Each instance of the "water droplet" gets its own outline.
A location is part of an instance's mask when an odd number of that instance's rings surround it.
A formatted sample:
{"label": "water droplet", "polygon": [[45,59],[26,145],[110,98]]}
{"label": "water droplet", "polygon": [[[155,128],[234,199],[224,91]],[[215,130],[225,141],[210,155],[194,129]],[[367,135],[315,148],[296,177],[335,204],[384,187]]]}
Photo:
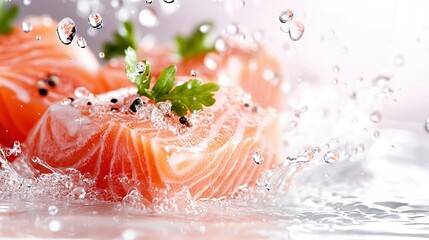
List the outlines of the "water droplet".
{"label": "water droplet", "polygon": [[138,18],[140,23],[144,26],[147,27],[154,27],[158,25],[159,23],[158,17],[157,16],[154,10],[148,8],[140,11]]}
{"label": "water droplet", "polygon": [[165,3],[173,3],[175,1],[173,0],[164,0]]}
{"label": "water droplet", "polygon": [[171,109],[172,105],[171,101],[168,100],[164,102],[159,102],[158,104],[158,108],[161,110],[162,114],[167,115],[171,113]]}
{"label": "water droplet", "polygon": [[76,27],[74,22],[71,18],[65,17],[67,18],[64,18],[58,23],[56,33],[62,43],[68,45],[72,42],[74,37],[76,33]]}
{"label": "water droplet", "polygon": [[87,89],[84,87],[77,87],[74,92],[74,95],[78,98],[88,98],[91,94],[91,92]]}
{"label": "water droplet", "polygon": [[363,153],[365,150],[365,146],[363,144],[359,144],[357,147],[357,151],[360,153]]}
{"label": "water droplet", "polygon": [[61,228],[61,222],[56,220],[53,220],[49,222],[48,227],[50,231],[54,232],[58,232]]}
{"label": "water droplet", "polygon": [[100,14],[98,13],[91,13],[88,17],[88,22],[91,27],[97,29],[101,29],[103,26],[103,20]]}
{"label": "water droplet", "polygon": [[332,67],[332,71],[335,73],[339,73],[340,71],[340,66],[339,65],[335,65]]}
{"label": "water droplet", "polygon": [[217,64],[215,60],[213,59],[211,54],[207,54],[204,59],[204,64],[207,68],[211,70],[215,70],[217,68]]}
{"label": "water droplet", "polygon": [[322,150],[318,147],[314,147],[312,150],[313,153],[320,153],[321,151]]}
{"label": "water droplet", "polygon": [[136,67],[136,70],[138,74],[142,74],[145,73],[146,68],[146,64],[142,61],[141,61],[137,63],[135,69]]}
{"label": "water droplet", "polygon": [[105,57],[105,53],[103,52],[99,52],[99,58],[103,59]]}
{"label": "water droplet", "polygon": [[197,75],[197,71],[195,70],[191,70],[190,72],[191,76],[196,77]]}
{"label": "water droplet", "polygon": [[339,159],[340,155],[340,153],[336,150],[333,150],[329,151],[325,154],[323,158],[325,162],[331,164],[329,163],[333,163]]}
{"label": "water droplet", "polygon": [[376,131],[374,131],[373,135],[376,139],[377,138],[380,136],[380,133],[377,129]]}
{"label": "water droplet", "polygon": [[29,5],[31,4],[31,0],[23,0],[23,4],[28,6]]}
{"label": "water droplet", "polygon": [[281,23],[286,23],[292,20],[294,16],[293,12],[291,10],[287,9],[287,10],[281,12],[279,16],[279,19]]}
{"label": "water droplet", "polygon": [[202,24],[201,26],[200,24],[199,31],[203,33],[207,33],[207,32],[211,31],[212,27],[212,25],[210,24]]}
{"label": "water droplet", "polygon": [[153,0],[146,0],[147,5],[148,4],[152,4]]}
{"label": "water droplet", "polygon": [[52,205],[48,207],[48,213],[53,216],[54,214],[55,216],[58,212],[58,207],[54,205]]}
{"label": "water droplet", "polygon": [[227,49],[227,45],[224,39],[220,37],[218,37],[215,41],[214,46],[217,51],[221,52],[225,52]]}
{"label": "water droplet", "polygon": [[252,156],[253,161],[257,164],[261,164],[264,160],[263,156],[262,155],[259,150],[258,150],[254,152]]}
{"label": "water droplet", "polygon": [[21,25],[21,27],[23,31],[23,32],[27,33],[32,31],[33,27],[31,23],[32,22],[24,21],[23,21]]}
{"label": "water droplet", "polygon": [[76,199],[81,200],[85,198],[86,194],[86,192],[84,188],[80,187],[77,187],[73,189],[71,193],[73,198]]}
{"label": "water droplet", "polygon": [[85,48],[87,44],[85,38],[81,37],[79,37],[77,41],[77,45],[81,48]]}
{"label": "water droplet", "polygon": [[282,31],[285,33],[289,33],[290,30],[290,26],[288,25],[284,25],[286,26],[281,26],[280,29]]}
{"label": "water droplet", "polygon": [[405,64],[405,60],[403,56],[400,55],[396,57],[395,60],[395,66],[400,67],[401,67]]}
{"label": "water droplet", "polygon": [[39,41],[40,41],[42,37],[40,35],[36,35],[36,40]]}
{"label": "water droplet", "polygon": [[370,116],[370,120],[374,123],[379,123],[381,121],[382,117],[382,115],[380,111],[377,111],[373,112]]}
{"label": "water droplet", "polygon": [[289,31],[289,35],[290,39],[294,41],[298,41],[303,35],[304,31],[304,26],[301,22],[297,21],[292,21],[290,24]]}
{"label": "water droplet", "polygon": [[297,127],[298,123],[296,121],[292,120],[290,123],[290,127],[294,128]]}

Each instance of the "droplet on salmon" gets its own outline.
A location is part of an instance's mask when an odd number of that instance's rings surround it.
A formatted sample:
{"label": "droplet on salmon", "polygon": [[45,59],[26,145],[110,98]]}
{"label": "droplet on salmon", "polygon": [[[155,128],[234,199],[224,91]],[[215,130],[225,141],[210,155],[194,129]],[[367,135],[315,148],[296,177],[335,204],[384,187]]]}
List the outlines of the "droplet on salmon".
{"label": "droplet on salmon", "polygon": [[75,89],[74,94],[77,98],[88,98],[91,94],[91,92],[87,89],[84,87],[79,87]]}
{"label": "droplet on salmon", "polygon": [[262,163],[264,159],[262,155],[259,150],[258,150],[254,152],[252,156],[253,161],[257,164],[261,164]]}
{"label": "droplet on salmon", "polygon": [[23,32],[27,33],[32,31],[33,27],[31,23],[32,22],[24,21],[23,21],[21,25],[21,27],[23,31]]}
{"label": "droplet on salmon", "polygon": [[289,36],[291,40],[296,41],[298,41],[303,36],[304,30],[304,24],[298,21],[292,21],[290,24],[289,32]]}
{"label": "droplet on salmon", "polygon": [[79,37],[77,41],[77,45],[81,48],[85,48],[87,44],[85,38],[81,37]]}
{"label": "droplet on salmon", "polygon": [[67,18],[64,18],[58,23],[57,28],[57,34],[60,40],[63,44],[68,45],[72,42],[76,33],[76,27],[74,22],[71,18],[65,17]]}
{"label": "droplet on salmon", "polygon": [[279,19],[281,23],[285,23],[289,22],[293,19],[294,15],[292,11],[288,9],[286,10],[281,12],[279,16]]}
{"label": "droplet on salmon", "polygon": [[98,13],[91,13],[88,17],[88,22],[91,27],[97,29],[101,29],[103,26],[103,20],[100,14]]}
{"label": "droplet on salmon", "polygon": [[138,17],[139,21],[143,26],[148,27],[154,27],[158,25],[159,23],[158,17],[157,16],[154,10],[147,8],[149,9],[145,9],[141,10]]}

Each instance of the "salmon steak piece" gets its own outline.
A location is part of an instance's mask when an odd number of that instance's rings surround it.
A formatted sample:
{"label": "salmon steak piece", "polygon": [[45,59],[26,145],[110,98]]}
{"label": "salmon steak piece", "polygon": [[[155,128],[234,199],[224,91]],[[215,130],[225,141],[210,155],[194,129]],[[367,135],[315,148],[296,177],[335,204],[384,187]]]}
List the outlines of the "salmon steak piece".
{"label": "salmon steak piece", "polygon": [[67,46],[61,43],[56,34],[57,23],[50,18],[44,16],[27,18],[26,22],[31,23],[32,28],[31,32],[24,32],[20,26],[14,26],[13,31],[5,35],[0,35],[0,143],[10,147],[14,141],[24,141],[28,133],[44,112],[51,104],[72,95],[76,87],[83,86],[91,91],[99,93],[107,90],[107,85],[98,79],[99,63],[89,49],[81,49],[75,43]]}
{"label": "salmon steak piece", "polygon": [[[263,108],[253,103],[242,89],[235,86],[221,88],[215,95],[216,101],[214,105],[180,118],[171,112],[169,102],[152,103],[149,99],[136,94],[136,89],[132,87],[124,88],[99,95],[89,95],[78,98],[73,101],[69,99],[52,105],[45,113],[31,132],[25,145],[26,153],[29,157],[36,156],[55,168],[75,168],[84,174],[88,173],[95,180],[97,188],[102,190],[109,196],[115,199],[124,197],[131,188],[137,188],[146,199],[154,199],[156,189],[167,188],[178,191],[186,186],[195,199],[208,199],[222,197],[241,186],[254,184],[263,171],[277,164],[280,144],[277,111],[272,108]],[[41,166],[34,164],[41,172],[48,171]]]}

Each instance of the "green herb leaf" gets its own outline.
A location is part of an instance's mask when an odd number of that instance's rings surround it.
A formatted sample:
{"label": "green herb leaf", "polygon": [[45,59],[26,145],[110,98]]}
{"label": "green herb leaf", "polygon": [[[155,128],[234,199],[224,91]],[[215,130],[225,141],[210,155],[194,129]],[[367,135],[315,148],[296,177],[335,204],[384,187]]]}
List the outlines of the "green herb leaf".
{"label": "green herb leaf", "polygon": [[208,83],[202,84],[201,80],[197,79],[192,79],[179,86],[176,86],[172,91],[165,95],[161,97],[156,99],[158,101],[156,102],[168,100],[172,102],[172,111],[176,112],[177,115],[182,116],[186,115],[187,111],[189,110],[192,112],[203,109],[203,105],[206,106],[210,106],[214,104],[216,100],[214,98],[214,92],[219,91],[219,86],[215,83]]}
{"label": "green herb leaf", "polygon": [[181,35],[178,35],[176,38],[177,52],[183,60],[197,55],[213,51],[214,49],[214,43],[208,43],[210,36],[210,31],[204,32],[201,31],[201,26],[208,27],[209,31],[213,26],[213,24],[209,22],[206,22],[199,25],[188,38]]}
{"label": "green herb leaf", "polygon": [[192,79],[175,88],[176,81],[176,77],[175,77],[177,69],[175,65],[170,66],[162,71],[155,84],[152,89],[150,89],[151,73],[150,63],[147,61],[142,61],[146,67],[144,73],[140,74],[137,72],[136,65],[138,64],[137,55],[134,49],[130,47],[125,50],[126,74],[129,79],[136,84],[140,95],[145,96],[156,102],[160,102],[168,100],[172,102],[172,110],[179,116],[183,116],[187,114],[188,110],[192,112],[203,109],[203,106],[210,106],[215,103],[214,92],[218,91],[219,87],[216,83],[208,83],[202,84],[201,80],[197,79]]}
{"label": "green herb leaf", "polygon": [[137,47],[137,34],[134,25],[132,21],[126,21],[121,23],[122,31],[118,31],[114,33],[114,41],[110,42],[103,43],[103,51],[105,54],[105,59],[108,60],[113,58],[118,57],[124,56],[124,51],[129,47],[136,49]]}
{"label": "green herb leaf", "polygon": [[18,16],[19,10],[19,9],[18,5],[13,5],[8,7],[5,1],[1,0],[0,1],[0,34],[7,34],[11,32],[13,28],[13,23],[14,19]]}

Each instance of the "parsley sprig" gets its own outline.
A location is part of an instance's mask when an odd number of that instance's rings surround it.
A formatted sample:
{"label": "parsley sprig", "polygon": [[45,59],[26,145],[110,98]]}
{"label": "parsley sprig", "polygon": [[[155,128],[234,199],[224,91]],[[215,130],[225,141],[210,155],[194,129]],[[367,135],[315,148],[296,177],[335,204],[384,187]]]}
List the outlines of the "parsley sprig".
{"label": "parsley sprig", "polygon": [[3,34],[7,34],[11,32],[12,31],[13,23],[14,19],[18,16],[19,11],[19,7],[17,5],[13,5],[8,7],[5,1],[1,0],[0,1],[0,35]]}
{"label": "parsley sprig", "polygon": [[[177,48],[177,52],[183,60],[197,55],[210,52],[214,50],[214,43],[209,43],[211,32],[210,30],[213,28],[213,24],[209,22],[205,22],[196,27],[193,32],[190,36],[186,37],[182,35],[178,35],[175,39]],[[208,28],[208,31],[203,32],[201,29],[202,26]]]}
{"label": "parsley sprig", "polygon": [[163,70],[151,90],[150,87],[151,78],[150,67],[150,63],[147,61],[142,61],[145,65],[145,71],[139,74],[136,67],[138,63],[136,51],[130,47],[125,50],[126,74],[129,79],[136,84],[140,95],[145,96],[157,103],[169,100],[172,104],[171,110],[179,116],[183,116],[187,114],[188,110],[192,112],[203,109],[203,106],[212,106],[215,102],[214,94],[220,87],[215,83],[207,83],[203,84],[200,79],[192,79],[178,86],[176,86],[177,81],[175,76],[177,69],[175,65],[170,66]]}
{"label": "parsley sprig", "polygon": [[127,21],[120,23],[121,30],[114,33],[114,40],[111,42],[107,42],[103,44],[103,51],[105,54],[105,59],[108,60],[113,58],[118,57],[124,56],[124,52],[128,47],[137,48],[137,33],[134,25],[132,21]]}

